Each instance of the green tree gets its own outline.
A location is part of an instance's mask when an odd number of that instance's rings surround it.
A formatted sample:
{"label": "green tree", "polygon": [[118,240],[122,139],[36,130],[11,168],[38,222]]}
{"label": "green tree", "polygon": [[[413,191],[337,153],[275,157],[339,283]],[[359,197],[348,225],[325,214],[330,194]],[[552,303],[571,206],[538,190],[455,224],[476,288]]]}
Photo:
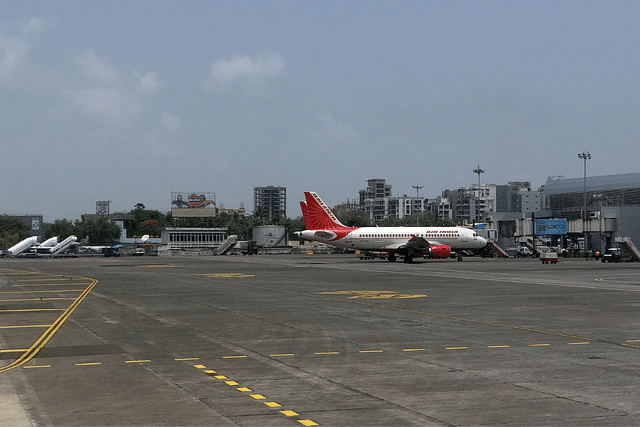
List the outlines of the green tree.
{"label": "green tree", "polygon": [[[76,226],[73,222],[66,219],[59,220],[55,220],[54,223],[45,223],[45,238],[58,237],[59,241],[61,241],[65,239],[71,235],[76,235],[77,231]],[[78,220],[75,222],[79,224]]]}
{"label": "green tree", "polygon": [[23,221],[17,218],[4,215],[0,217],[0,249],[7,249],[30,236],[30,229]]}
{"label": "green tree", "polygon": [[84,220],[76,226],[76,232],[81,238],[88,237],[89,243],[92,245],[101,245],[110,244],[119,238],[121,231],[119,226],[103,217],[96,220]]}

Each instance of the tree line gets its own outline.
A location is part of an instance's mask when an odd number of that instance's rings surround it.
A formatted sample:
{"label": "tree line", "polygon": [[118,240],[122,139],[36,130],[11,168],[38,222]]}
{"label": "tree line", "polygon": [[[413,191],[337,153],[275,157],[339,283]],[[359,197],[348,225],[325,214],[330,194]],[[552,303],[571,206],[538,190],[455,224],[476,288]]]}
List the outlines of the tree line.
{"label": "tree line", "polygon": [[[146,209],[142,203],[138,203],[135,208],[127,213],[133,219],[123,221],[128,237],[140,237],[146,235],[159,237],[164,227],[184,227],[227,228],[228,235],[237,235],[240,240],[252,240],[254,227],[271,225],[282,226],[286,228],[291,240],[294,232],[304,230],[304,223],[301,217],[295,219],[280,217],[269,218],[260,211],[256,211],[249,215],[232,214],[224,212],[213,218],[175,218],[169,213]],[[71,235],[75,235],[81,240],[86,239],[90,245],[107,245],[118,241],[121,234],[120,228],[114,223],[104,217],[83,219],[72,221],[66,219],[56,220],[52,223],[45,223],[45,239],[56,236],[61,240]],[[18,218],[0,215],[0,249],[6,249],[30,236],[30,228]],[[388,218],[374,225],[383,226],[451,226],[457,224],[452,220],[439,218],[429,213],[419,213],[401,218]],[[363,227],[372,225],[368,214],[363,210],[350,210],[344,205],[339,205],[333,208],[334,215],[345,225],[352,227]]]}

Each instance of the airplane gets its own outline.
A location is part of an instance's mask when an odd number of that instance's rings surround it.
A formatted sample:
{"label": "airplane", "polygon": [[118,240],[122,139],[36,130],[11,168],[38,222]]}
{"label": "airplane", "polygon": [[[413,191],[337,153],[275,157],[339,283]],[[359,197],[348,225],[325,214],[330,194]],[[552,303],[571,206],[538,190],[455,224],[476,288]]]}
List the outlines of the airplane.
{"label": "airplane", "polygon": [[414,258],[449,258],[452,252],[457,254],[458,261],[462,261],[461,250],[474,249],[482,249],[487,243],[486,239],[477,235],[474,230],[463,227],[348,227],[341,223],[315,192],[305,192],[305,201],[300,202],[305,226],[305,230],[293,233],[302,239],[310,241],[316,241],[335,246],[366,251],[378,251],[387,253],[388,261],[395,262],[398,256],[402,256],[405,263],[411,263]]}

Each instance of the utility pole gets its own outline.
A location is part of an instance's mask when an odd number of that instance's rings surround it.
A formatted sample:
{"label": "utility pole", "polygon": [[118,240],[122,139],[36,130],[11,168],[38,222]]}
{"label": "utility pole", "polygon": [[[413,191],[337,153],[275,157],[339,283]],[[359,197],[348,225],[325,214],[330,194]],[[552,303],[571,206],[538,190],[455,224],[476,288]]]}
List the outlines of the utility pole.
{"label": "utility pole", "polygon": [[586,231],[585,223],[587,215],[587,194],[586,189],[587,167],[587,160],[591,160],[591,154],[586,150],[578,154],[578,158],[583,160],[584,164],[584,178],[583,185],[584,205],[584,209],[582,215],[582,222],[584,238],[584,250],[587,254],[588,242],[588,235]]}
{"label": "utility pole", "polygon": [[[419,197],[419,190],[423,188],[425,186],[421,186],[418,184],[414,185],[411,186],[415,189],[416,189],[416,203]],[[419,226],[418,220],[418,216],[416,216],[416,226]],[[424,210],[424,205],[423,208]]]}

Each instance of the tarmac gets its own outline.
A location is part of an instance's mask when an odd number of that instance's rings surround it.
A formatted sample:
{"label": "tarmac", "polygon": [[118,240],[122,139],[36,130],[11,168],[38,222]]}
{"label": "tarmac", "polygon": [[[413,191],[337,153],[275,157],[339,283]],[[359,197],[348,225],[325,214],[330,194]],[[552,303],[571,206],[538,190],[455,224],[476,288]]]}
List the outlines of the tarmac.
{"label": "tarmac", "polygon": [[640,425],[640,263],[607,264],[580,258],[560,260],[558,264],[544,264],[535,259],[466,258],[462,263],[455,260],[418,260],[411,264],[359,259],[354,255],[313,255],[296,255],[154,258],[0,259],[0,425],[67,426],[163,425],[222,426],[454,426],[487,425],[526,426]]}

